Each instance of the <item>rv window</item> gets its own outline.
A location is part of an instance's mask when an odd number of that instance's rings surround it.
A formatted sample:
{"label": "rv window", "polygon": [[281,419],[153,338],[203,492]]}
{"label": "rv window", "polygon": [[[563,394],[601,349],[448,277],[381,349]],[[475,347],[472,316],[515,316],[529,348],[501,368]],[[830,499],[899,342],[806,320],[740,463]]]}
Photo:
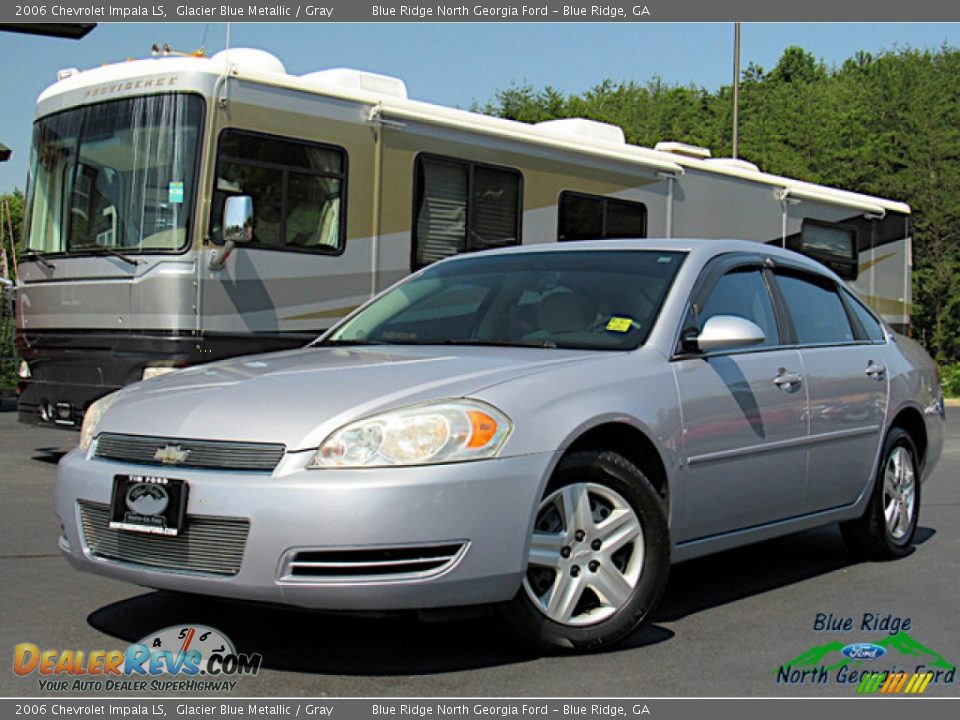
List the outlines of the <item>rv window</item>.
{"label": "rv window", "polygon": [[858,274],[857,234],[853,226],[838,225],[808,220],[803,221],[798,245],[794,238],[788,238],[788,246],[825,264],[844,279],[856,279]]}
{"label": "rv window", "polygon": [[226,198],[232,195],[249,195],[253,198],[255,227],[251,246],[266,249],[339,253],[343,249],[345,216],[343,211],[346,162],[345,151],[339,148],[227,129],[221,136],[213,201],[214,210],[211,222],[211,234],[215,242],[222,243],[221,222]]}
{"label": "rv window", "polygon": [[519,244],[521,208],[521,175],[515,170],[444,158],[421,156],[417,159],[415,196],[416,202],[413,232],[413,267],[418,268],[452,255],[460,253]]}
{"label": "rv window", "polygon": [[646,236],[646,206],[641,203],[565,191],[559,197],[558,241],[615,238],[637,238]]}
{"label": "rv window", "polygon": [[161,93],[75,107],[40,119],[35,123],[28,180],[24,233],[26,248],[32,252],[55,254],[95,254],[111,247],[125,254],[181,251],[187,244],[196,193],[197,146],[203,124],[204,101],[200,97],[188,94]]}

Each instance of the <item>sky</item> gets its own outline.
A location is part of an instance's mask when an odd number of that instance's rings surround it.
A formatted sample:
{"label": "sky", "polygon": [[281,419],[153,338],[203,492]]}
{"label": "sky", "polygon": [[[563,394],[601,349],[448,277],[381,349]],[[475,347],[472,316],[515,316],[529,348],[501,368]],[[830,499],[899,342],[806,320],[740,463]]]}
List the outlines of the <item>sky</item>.
{"label": "sky", "polygon": [[[657,75],[669,84],[697,85],[713,90],[732,81],[733,23],[558,23],[288,24],[233,23],[230,28],[232,47],[259,47],[278,56],[291,74],[300,74],[330,67],[351,67],[403,78],[411,98],[461,108],[491,100],[497,91],[524,82],[539,88],[550,85],[566,93],[580,93],[607,79],[646,82]],[[58,68],[89,68],[126,59],[148,57],[152,43],[168,43],[176,50],[191,51],[203,46],[210,55],[226,46],[225,23],[184,23],[150,24],[101,24],[79,41],[0,32],[0,66],[3,70],[4,92],[0,102],[0,140],[15,151],[10,161],[0,164],[0,193],[24,187],[34,104],[39,92],[55,81]],[[770,70],[787,46],[799,45],[832,67],[860,50],[872,52],[901,48],[936,49],[945,44],[960,48],[960,24],[843,24],[839,23],[763,24],[744,23],[741,32],[741,69],[753,62]]]}

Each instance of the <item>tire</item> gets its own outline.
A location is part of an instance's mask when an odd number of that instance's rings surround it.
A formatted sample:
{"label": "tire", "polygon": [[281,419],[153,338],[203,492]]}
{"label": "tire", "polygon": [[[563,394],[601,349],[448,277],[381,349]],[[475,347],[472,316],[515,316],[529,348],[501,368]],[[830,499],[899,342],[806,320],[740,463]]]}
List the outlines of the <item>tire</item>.
{"label": "tire", "polygon": [[670,565],[670,536],[663,505],[651,483],[638,467],[615,452],[591,449],[575,452],[562,459],[551,478],[536,515],[524,583],[513,600],[501,608],[505,620],[524,640],[542,650],[597,650],[611,646],[634,632],[653,612],[665,587]]}
{"label": "tire", "polygon": [[890,430],[885,439],[880,463],[871,493],[871,498],[863,515],[855,520],[840,523],[841,533],[848,548],[855,556],[871,560],[882,560],[903,557],[911,552],[918,521],[921,495],[921,488],[918,456],[915,445],[910,435],[902,429],[895,427]]}

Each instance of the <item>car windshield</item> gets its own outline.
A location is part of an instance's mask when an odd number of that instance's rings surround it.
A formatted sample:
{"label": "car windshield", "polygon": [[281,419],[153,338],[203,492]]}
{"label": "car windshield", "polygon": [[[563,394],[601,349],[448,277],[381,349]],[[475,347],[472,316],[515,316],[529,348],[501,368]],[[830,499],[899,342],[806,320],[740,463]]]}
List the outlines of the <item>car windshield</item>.
{"label": "car windshield", "polygon": [[683,253],[664,251],[583,250],[508,254],[464,258],[430,267],[383,295],[332,332],[318,344],[455,344],[502,345],[603,350],[624,350],[636,348],[645,341],[684,258]]}
{"label": "car windshield", "polygon": [[185,245],[192,204],[198,140],[200,135],[203,100],[199,96],[167,93],[78,107],[42,118],[34,124],[26,202],[25,253],[65,253],[167,251],[178,250]]}

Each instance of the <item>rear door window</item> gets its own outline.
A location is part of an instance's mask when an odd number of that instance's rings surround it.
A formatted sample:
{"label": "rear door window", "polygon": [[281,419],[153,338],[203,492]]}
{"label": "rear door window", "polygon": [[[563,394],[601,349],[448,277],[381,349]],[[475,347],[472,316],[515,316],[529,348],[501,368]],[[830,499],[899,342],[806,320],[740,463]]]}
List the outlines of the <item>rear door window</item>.
{"label": "rear door window", "polygon": [[774,274],[792,320],[798,343],[804,345],[812,345],[850,343],[855,341],[855,336],[845,308],[835,285],[831,280],[803,273],[780,270],[776,270]]}

